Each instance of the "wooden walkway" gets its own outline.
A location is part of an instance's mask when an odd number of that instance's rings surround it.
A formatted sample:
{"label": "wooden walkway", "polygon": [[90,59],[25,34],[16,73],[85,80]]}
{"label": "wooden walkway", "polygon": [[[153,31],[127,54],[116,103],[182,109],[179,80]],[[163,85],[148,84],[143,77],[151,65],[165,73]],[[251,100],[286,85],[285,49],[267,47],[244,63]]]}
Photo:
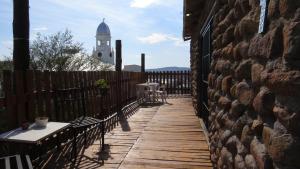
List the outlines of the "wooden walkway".
{"label": "wooden walkway", "polygon": [[136,169],[167,169],[165,168],[182,169],[184,168],[189,169],[196,168],[203,169],[212,168],[208,146],[205,136],[200,124],[199,119],[195,116],[190,98],[182,98],[178,99],[168,99],[169,104],[146,108],[142,108],[135,114],[126,121],[124,121],[107,135],[105,141],[105,152],[99,153],[99,141],[95,141],[93,145],[86,149],[78,161],[75,165],[67,165],[66,168],[94,169],[103,168]]}

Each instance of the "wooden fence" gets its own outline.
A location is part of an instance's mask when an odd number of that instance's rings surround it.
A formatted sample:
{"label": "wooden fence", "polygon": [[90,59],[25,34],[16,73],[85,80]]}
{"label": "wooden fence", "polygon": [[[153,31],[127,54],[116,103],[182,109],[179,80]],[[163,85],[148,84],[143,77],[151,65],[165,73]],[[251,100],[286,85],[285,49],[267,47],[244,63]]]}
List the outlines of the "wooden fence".
{"label": "wooden fence", "polygon": [[190,71],[167,71],[165,72],[146,72],[146,80],[148,80],[148,82],[156,82],[161,84],[165,84],[166,88],[168,94],[178,94],[176,95],[185,94],[190,94],[191,92],[191,82]]}
{"label": "wooden fence", "polygon": [[[113,71],[101,72],[90,71],[86,72],[82,71],[78,72],[67,72],[35,71],[29,70],[25,72],[23,71],[3,71],[3,90],[5,97],[0,100],[0,106],[5,108],[0,115],[1,118],[5,118],[6,129],[13,128],[18,126],[25,121],[33,122],[35,117],[40,116],[48,116],[53,121],[70,121],[82,115],[79,109],[79,101],[71,98],[79,95],[83,90],[85,97],[86,112],[88,116],[98,117],[100,116],[104,118],[117,111],[120,107],[128,104],[132,101],[136,99],[136,84],[146,81],[143,73],[125,72],[118,73]],[[110,86],[109,94],[105,97],[99,97],[99,89],[94,86],[94,82],[99,79],[106,79]]]}
{"label": "wooden fence", "polygon": [[[73,120],[77,117],[82,116],[80,101],[76,99],[84,91],[87,116],[106,118],[118,110],[136,99],[136,84],[145,82],[147,80],[150,82],[157,82],[161,84],[165,84],[168,94],[174,94],[179,95],[186,94],[190,94],[191,90],[190,71],[164,72],[148,72],[144,73],[126,72],[119,73],[114,71],[100,72],[89,71],[63,72],[39,71],[29,70],[25,72],[21,71],[3,71],[2,91],[5,97],[0,98],[0,132],[6,130],[17,127],[25,121],[33,122],[35,117],[40,116],[48,116],[53,121],[58,121],[65,122]],[[110,86],[109,95],[103,98],[99,96],[99,89],[94,86],[94,82],[99,79],[106,79]]]}

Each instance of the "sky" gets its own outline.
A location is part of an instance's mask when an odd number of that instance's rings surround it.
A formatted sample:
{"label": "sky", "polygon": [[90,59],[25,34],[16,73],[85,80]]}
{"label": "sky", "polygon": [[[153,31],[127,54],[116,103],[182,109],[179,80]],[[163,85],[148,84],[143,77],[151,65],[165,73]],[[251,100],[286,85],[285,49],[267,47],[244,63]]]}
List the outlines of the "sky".
{"label": "sky", "polygon": [[[75,41],[81,42],[88,53],[92,53],[92,49],[96,44],[95,36],[98,25],[102,22],[103,18],[110,28],[112,39],[112,46],[115,47],[115,40],[122,39],[122,55],[123,65],[134,64],[140,64],[140,57],[141,53],[145,53],[146,57],[146,68],[154,68],[170,66],[180,66],[189,67],[189,43],[182,40],[182,20],[183,0],[30,0],[30,40],[33,40],[38,32],[44,35],[49,35],[67,29],[71,30]],[[13,7],[12,0],[0,0],[0,58],[11,55],[12,51],[12,23]]]}

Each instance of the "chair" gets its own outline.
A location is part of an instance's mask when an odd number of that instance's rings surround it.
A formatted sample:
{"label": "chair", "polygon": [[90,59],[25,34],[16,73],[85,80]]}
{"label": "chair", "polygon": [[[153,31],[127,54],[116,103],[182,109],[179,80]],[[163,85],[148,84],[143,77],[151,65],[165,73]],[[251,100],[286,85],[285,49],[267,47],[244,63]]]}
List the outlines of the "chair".
{"label": "chair", "polygon": [[1,157],[0,159],[0,169],[33,169],[33,168],[29,155],[14,155],[12,156]]}
{"label": "chair", "polygon": [[144,89],[144,99],[145,97],[146,101],[149,101],[152,102],[150,101],[154,102],[155,98],[155,94],[153,90],[151,90],[150,86],[145,86]]}
{"label": "chair", "polygon": [[[83,115],[80,117],[71,122],[71,125],[73,129],[74,140],[73,141],[73,154],[75,158],[77,155],[77,132],[83,130],[84,136],[84,143],[86,147],[87,145],[87,131],[92,129],[96,127],[100,127],[101,126],[102,128],[104,127],[102,123],[104,123],[103,120],[87,116],[86,115],[85,95],[84,92],[84,91],[82,87],[80,90],[80,97],[81,107]],[[104,133],[103,129],[100,130]],[[101,139],[101,134],[100,137]]]}
{"label": "chair", "polygon": [[156,93],[158,96],[159,94],[162,100],[162,102],[167,102],[166,98],[167,100],[167,95],[166,86],[164,85],[162,85],[158,87],[158,90],[156,90]]}
{"label": "chair", "polygon": [[84,142],[85,148],[87,145],[87,132],[96,127],[102,126],[102,120],[95,118],[87,116],[86,113],[85,95],[84,88],[80,87],[82,88],[78,88],[64,89],[56,90],[56,93],[58,93],[57,97],[60,97],[59,101],[56,97],[56,102],[62,102],[60,104],[56,103],[56,110],[57,112],[60,108],[63,111],[67,111],[63,109],[63,105],[67,102],[71,102],[75,104],[77,104],[77,106],[73,105],[72,107],[72,111],[74,111],[76,107],[78,108],[79,116],[81,117],[78,117],[74,120],[70,122],[71,124],[71,128],[73,132],[73,143],[72,156],[75,157],[77,156],[77,137],[83,133],[84,138]]}

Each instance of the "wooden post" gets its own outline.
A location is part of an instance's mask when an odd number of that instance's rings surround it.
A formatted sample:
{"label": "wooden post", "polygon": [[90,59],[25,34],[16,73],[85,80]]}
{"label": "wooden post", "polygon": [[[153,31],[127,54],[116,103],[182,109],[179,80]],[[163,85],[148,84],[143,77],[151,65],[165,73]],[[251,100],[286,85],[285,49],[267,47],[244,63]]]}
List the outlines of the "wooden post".
{"label": "wooden post", "polygon": [[26,80],[26,72],[29,68],[30,55],[29,48],[29,37],[30,33],[29,29],[29,0],[13,0],[13,41],[14,39],[13,48],[13,60],[14,70],[19,70],[15,72],[15,76],[13,86],[16,96],[21,96],[16,98],[17,117],[17,126],[28,120],[28,103],[25,98],[25,94],[27,91]]}
{"label": "wooden post", "polygon": [[122,66],[122,49],[121,40],[116,40],[116,62],[115,69],[117,73],[117,92],[119,96],[118,98],[117,96],[117,112],[120,113],[121,113],[122,107],[122,103],[123,99],[122,95],[123,97],[122,90],[122,70],[121,72]]}
{"label": "wooden post", "polygon": [[13,3],[13,36],[14,40],[13,49],[13,56],[14,70],[25,70],[29,69],[30,52],[29,51],[29,0],[14,0]]}
{"label": "wooden post", "polygon": [[115,69],[117,72],[121,72],[122,66],[122,47],[121,40],[116,40],[116,62]]}
{"label": "wooden post", "polygon": [[145,71],[145,55],[143,52],[141,55],[141,72],[144,73]]}

